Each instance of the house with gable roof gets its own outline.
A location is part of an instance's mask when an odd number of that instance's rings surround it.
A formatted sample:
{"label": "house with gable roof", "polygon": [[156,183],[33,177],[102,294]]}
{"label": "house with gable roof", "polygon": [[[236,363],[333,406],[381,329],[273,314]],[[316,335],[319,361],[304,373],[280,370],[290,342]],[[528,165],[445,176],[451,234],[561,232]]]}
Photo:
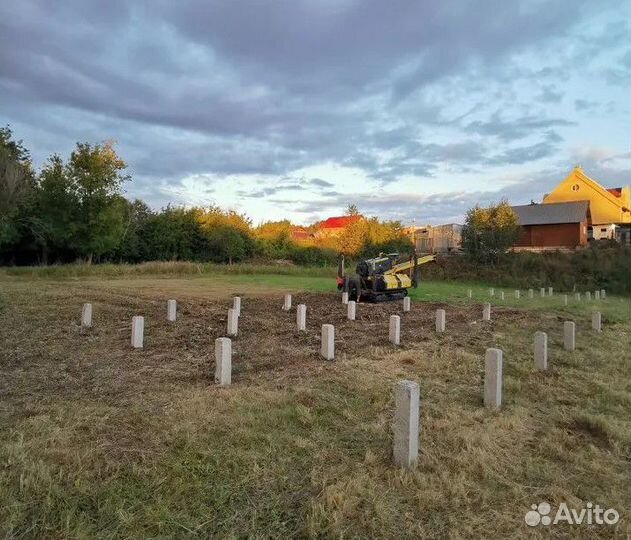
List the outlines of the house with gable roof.
{"label": "house with gable roof", "polygon": [[361,215],[357,214],[358,215],[350,215],[331,217],[321,222],[316,225],[316,237],[337,237],[341,235],[347,227],[365,218]]}
{"label": "house with gable roof", "polygon": [[567,177],[550,193],[543,198],[543,205],[569,202],[588,201],[590,217],[587,227],[587,237],[594,240],[607,239],[613,239],[626,244],[631,243],[631,194],[629,186],[606,188],[593,179],[586,175],[580,167],[575,167]]}
{"label": "house with gable roof", "polygon": [[544,196],[542,204],[534,204],[512,207],[517,215],[520,225],[520,237],[513,250],[573,250],[587,245],[589,241],[611,239],[626,244],[631,244],[631,201],[629,186],[613,188],[606,188],[585,174],[580,167],[576,167],[552,192]]}

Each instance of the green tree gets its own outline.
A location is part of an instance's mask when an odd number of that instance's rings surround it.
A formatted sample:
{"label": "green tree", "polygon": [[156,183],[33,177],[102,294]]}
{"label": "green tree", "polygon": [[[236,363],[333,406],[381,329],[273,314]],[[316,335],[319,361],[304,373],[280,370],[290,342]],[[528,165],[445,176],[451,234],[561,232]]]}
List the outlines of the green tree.
{"label": "green tree", "polygon": [[462,234],[462,244],[464,252],[472,259],[479,262],[496,263],[518,239],[519,231],[519,224],[517,216],[506,200],[499,203],[484,209],[477,205],[467,212],[465,223]]}
{"label": "green tree", "polygon": [[213,229],[207,234],[209,250],[211,254],[211,260],[218,262],[226,262],[230,264],[237,261],[245,259],[249,249],[247,237],[239,230],[232,227],[225,226],[221,226]]}
{"label": "green tree", "polygon": [[197,220],[201,226],[205,241],[204,245],[204,259],[220,262],[227,262],[231,263],[236,260],[241,260],[254,252],[255,244],[251,221],[246,215],[230,210],[223,210],[217,206],[212,206],[208,208],[196,210]]}
{"label": "green tree", "polygon": [[284,259],[288,257],[294,244],[292,237],[293,226],[289,220],[282,220],[280,221],[268,221],[258,226],[254,231],[255,238],[258,242],[258,250],[263,256],[275,259]]}
{"label": "green tree", "polygon": [[209,231],[217,227],[228,227],[236,229],[247,235],[252,235],[252,224],[250,219],[245,214],[241,214],[233,210],[223,210],[218,206],[214,205],[207,208],[203,208],[194,209],[199,222],[205,230]]}
{"label": "green tree", "polygon": [[372,257],[381,252],[386,253],[398,252],[402,254],[410,253],[414,247],[408,236],[403,231],[403,227],[399,221],[380,221],[374,217],[367,220],[367,233],[366,240],[360,254],[364,258]]}
{"label": "green tree", "polygon": [[257,238],[271,242],[280,245],[285,246],[291,242],[291,235],[293,227],[289,220],[283,220],[279,221],[267,221],[258,226],[254,231]]}
{"label": "green tree", "polygon": [[124,228],[120,244],[116,253],[117,257],[120,261],[133,262],[140,262],[144,260],[150,260],[153,255],[149,252],[147,238],[149,221],[153,213],[146,203],[138,199],[130,202],[123,198],[124,210]]}
{"label": "green tree", "polygon": [[352,216],[354,216],[359,215],[359,211],[357,205],[352,203],[349,203],[345,211],[345,215]]}
{"label": "green tree", "polygon": [[343,253],[348,256],[354,256],[358,255],[368,240],[368,222],[364,219],[360,219],[347,226],[336,240],[338,253],[339,252]]}
{"label": "green tree", "polygon": [[77,197],[66,172],[66,168],[60,156],[52,155],[40,171],[31,220],[31,230],[35,246],[40,252],[40,263],[48,264],[50,252],[58,254],[67,250],[74,243],[77,236],[77,217],[79,206]]}
{"label": "green tree", "polygon": [[161,211],[148,217],[143,236],[147,246],[147,260],[204,260],[204,255],[207,251],[206,241],[203,235],[200,224],[197,220],[197,209],[187,209],[180,207],[174,207],[169,205]]}
{"label": "green tree", "polygon": [[79,205],[77,220],[77,231],[76,246],[80,254],[87,258],[88,262],[116,248],[120,243],[125,227],[124,209],[119,200],[123,183],[130,178],[122,172],[126,169],[126,164],[116,153],[111,142],[101,144],[77,143],[76,149],[72,153],[66,168],[66,172]]}
{"label": "green tree", "polygon": [[24,221],[24,207],[29,205],[34,189],[34,180],[30,158],[30,154],[21,141],[16,141],[9,126],[0,128],[0,250],[4,250],[18,243],[26,225]]}
{"label": "green tree", "polygon": [[0,128],[0,147],[7,151],[13,160],[28,168],[31,168],[31,162],[30,153],[24,145],[22,140],[15,140],[11,128],[7,124],[7,126]]}

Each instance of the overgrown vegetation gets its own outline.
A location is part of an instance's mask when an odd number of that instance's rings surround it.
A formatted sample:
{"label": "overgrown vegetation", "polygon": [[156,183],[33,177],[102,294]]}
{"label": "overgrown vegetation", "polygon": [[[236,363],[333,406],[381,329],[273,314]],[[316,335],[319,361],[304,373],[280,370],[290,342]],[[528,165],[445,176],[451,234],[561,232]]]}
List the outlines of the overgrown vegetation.
{"label": "overgrown vegetation", "polygon": [[553,286],[557,291],[590,290],[604,288],[611,292],[627,295],[631,294],[631,248],[612,242],[594,243],[589,248],[569,253],[558,252],[552,253],[508,253],[498,258],[494,264],[482,264],[466,257],[452,256],[439,257],[436,264],[423,266],[423,275],[432,279],[442,279],[452,281],[479,281],[509,287],[525,289],[543,286]]}
{"label": "overgrown vegetation", "polygon": [[[501,258],[495,265],[481,264],[458,255],[439,256],[435,263],[423,265],[421,269],[421,279],[439,280],[454,284],[478,282],[523,289],[552,286],[558,291],[583,291],[604,288],[609,292],[626,295],[631,295],[631,249],[612,242],[608,244],[594,244],[588,249],[572,253],[512,253]],[[173,275],[210,276],[235,274],[262,275],[327,277],[332,280],[336,273],[335,264],[313,264],[310,260],[301,265],[248,262],[234,264],[230,266],[213,263],[182,262],[154,262],[138,264],[104,264],[96,265],[76,264],[27,267],[7,267],[0,269],[0,274],[41,279],[87,278],[144,275]],[[349,261],[349,268],[353,268],[353,263]]]}

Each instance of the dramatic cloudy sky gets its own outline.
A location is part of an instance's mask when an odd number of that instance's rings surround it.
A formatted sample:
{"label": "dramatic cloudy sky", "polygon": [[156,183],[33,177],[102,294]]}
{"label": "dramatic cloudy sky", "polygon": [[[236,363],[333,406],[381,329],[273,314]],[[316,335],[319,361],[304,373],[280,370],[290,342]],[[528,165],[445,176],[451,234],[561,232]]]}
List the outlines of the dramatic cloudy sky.
{"label": "dramatic cloudy sky", "polygon": [[144,0],[39,0],[1,0],[0,5],[0,123],[9,124],[30,149],[38,166],[55,151],[67,157],[75,142],[115,139],[134,179],[126,187],[128,197],[141,197],[157,209],[166,203],[204,205],[214,203],[248,213],[255,220],[288,218],[303,223],[339,213],[352,201],[365,213],[419,224],[458,221],[469,206],[508,197],[514,204],[538,200],[578,163],[591,176],[611,187],[631,183],[631,4],[626,0],[509,1],[459,0]]}

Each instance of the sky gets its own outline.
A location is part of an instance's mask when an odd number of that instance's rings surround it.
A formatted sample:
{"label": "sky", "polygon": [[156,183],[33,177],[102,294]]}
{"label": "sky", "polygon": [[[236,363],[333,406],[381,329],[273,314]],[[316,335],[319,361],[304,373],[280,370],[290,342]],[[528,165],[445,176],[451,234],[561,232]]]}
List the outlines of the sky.
{"label": "sky", "polygon": [[54,152],[67,158],[77,141],[96,143],[114,139],[133,179],[124,186],[127,198],[140,198],[156,209],[166,205],[217,205],[248,214],[255,223],[286,218],[303,225],[343,212],[351,202],[364,214],[415,225],[461,222],[468,208],[507,199],[514,205],[539,201],[577,165],[608,188],[631,184],[631,3],[627,0],[512,1],[348,0],[99,0],[3,0],[0,4],[0,125],[8,124],[29,149],[38,168]]}

